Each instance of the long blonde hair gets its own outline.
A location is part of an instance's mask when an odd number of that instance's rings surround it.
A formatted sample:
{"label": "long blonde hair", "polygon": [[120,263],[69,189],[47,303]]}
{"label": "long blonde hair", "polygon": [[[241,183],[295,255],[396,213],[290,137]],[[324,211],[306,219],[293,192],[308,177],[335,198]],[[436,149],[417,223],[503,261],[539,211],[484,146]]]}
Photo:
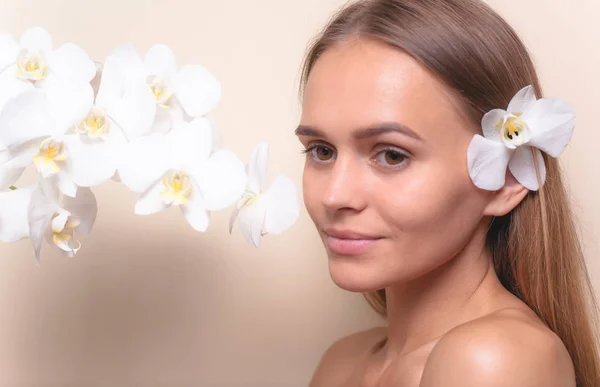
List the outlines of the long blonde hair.
{"label": "long blonde hair", "polygon": [[[484,113],[496,108],[506,108],[511,98],[524,86],[532,84],[539,99],[542,95],[542,89],[528,51],[514,30],[492,9],[479,0],[359,0],[348,4],[337,12],[309,47],[304,63],[300,90],[302,94],[313,66],[323,52],[330,47],[349,38],[356,37],[375,39],[409,54],[462,96],[468,115],[479,124]],[[558,161],[544,154],[547,171],[546,184],[538,191],[529,193],[511,213],[492,222],[487,238],[487,246],[491,252],[497,275],[506,288],[529,305],[537,314],[564,342],[574,362],[578,387],[598,387],[600,383],[600,358],[597,331],[597,305],[579,241],[574,219]],[[385,289],[365,295],[370,304],[384,317],[386,312]]]}

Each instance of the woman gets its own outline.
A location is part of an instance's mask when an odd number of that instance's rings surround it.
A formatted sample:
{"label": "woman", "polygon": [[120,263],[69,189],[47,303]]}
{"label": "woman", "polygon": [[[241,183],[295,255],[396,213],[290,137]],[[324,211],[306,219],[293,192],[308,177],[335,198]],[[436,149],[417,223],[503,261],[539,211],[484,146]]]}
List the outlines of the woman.
{"label": "woman", "polygon": [[[532,61],[515,32],[492,10],[477,0],[361,0],[347,5],[333,18],[311,46],[305,62],[302,82],[303,114],[296,133],[307,150],[303,181],[305,205],[326,246],[332,280],[345,290],[365,293],[372,306],[387,319],[387,327],[373,329],[338,340],[324,355],[312,379],[312,386],[487,387],[600,387],[600,371],[593,295],[556,156],[568,142],[573,124],[566,104],[558,100],[545,100],[534,106],[545,106],[550,110],[531,119],[540,108],[530,106],[543,95]],[[547,117],[559,120],[546,134],[539,131]],[[502,150],[489,145],[496,129]],[[567,141],[556,148],[556,135]]]}

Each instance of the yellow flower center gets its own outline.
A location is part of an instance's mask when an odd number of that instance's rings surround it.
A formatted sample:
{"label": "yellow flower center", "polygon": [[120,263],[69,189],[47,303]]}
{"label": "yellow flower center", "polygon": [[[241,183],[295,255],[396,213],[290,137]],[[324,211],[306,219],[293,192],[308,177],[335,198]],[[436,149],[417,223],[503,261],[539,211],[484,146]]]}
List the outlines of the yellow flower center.
{"label": "yellow flower center", "polygon": [[17,69],[16,76],[21,79],[25,80],[34,81],[45,79],[46,75],[46,69],[47,65],[43,56],[40,52],[34,51],[22,50],[19,54],[16,61]]}
{"label": "yellow flower center", "polygon": [[39,171],[43,177],[48,177],[57,173],[61,170],[59,163],[66,160],[66,153],[63,143],[52,138],[45,139],[40,146],[38,155],[33,157],[33,161]]}
{"label": "yellow flower center", "polygon": [[173,204],[178,205],[187,203],[193,188],[189,175],[179,171],[172,171],[162,181],[163,189],[160,194],[167,205],[171,205]]}
{"label": "yellow flower center", "polygon": [[92,138],[102,138],[108,133],[109,129],[109,122],[106,115],[102,109],[95,107],[90,110],[90,111],[85,119],[78,123],[76,127],[76,131],[81,134],[86,134]]}
{"label": "yellow flower center", "polygon": [[147,78],[147,82],[150,87],[152,92],[156,99],[158,105],[164,108],[168,108],[170,100],[173,94],[173,90],[166,81],[155,75],[152,75]]}
{"label": "yellow flower center", "polygon": [[239,207],[241,208],[250,206],[256,202],[258,198],[258,194],[248,188],[246,188],[239,203]]}
{"label": "yellow flower center", "polygon": [[529,141],[529,128],[526,122],[525,122],[518,118],[523,114],[519,112],[517,113],[512,113],[512,116],[504,120],[499,121],[496,126],[500,131],[503,141],[514,146],[518,146],[523,144]]}

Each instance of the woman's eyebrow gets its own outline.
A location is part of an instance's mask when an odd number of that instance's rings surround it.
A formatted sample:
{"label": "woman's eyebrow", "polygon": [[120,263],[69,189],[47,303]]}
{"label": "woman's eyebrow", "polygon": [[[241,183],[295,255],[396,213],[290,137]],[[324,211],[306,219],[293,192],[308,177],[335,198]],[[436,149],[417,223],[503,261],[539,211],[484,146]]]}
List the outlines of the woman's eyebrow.
{"label": "woman's eyebrow", "polygon": [[375,124],[371,126],[353,132],[353,136],[357,139],[362,139],[388,133],[399,133],[419,141],[424,141],[415,131],[404,125],[396,122],[385,122],[383,123]]}
{"label": "woman's eyebrow", "polygon": [[298,136],[319,137],[325,137],[325,133],[324,132],[309,126],[303,125],[299,125],[295,131],[295,134]]}
{"label": "woman's eyebrow", "polygon": [[[383,123],[373,124],[373,125],[353,131],[352,135],[357,139],[362,139],[376,136],[388,133],[399,133],[419,141],[424,141],[415,131],[404,125],[396,122],[385,122]],[[295,131],[296,136],[322,137],[326,137],[325,132],[310,126],[300,125]]]}

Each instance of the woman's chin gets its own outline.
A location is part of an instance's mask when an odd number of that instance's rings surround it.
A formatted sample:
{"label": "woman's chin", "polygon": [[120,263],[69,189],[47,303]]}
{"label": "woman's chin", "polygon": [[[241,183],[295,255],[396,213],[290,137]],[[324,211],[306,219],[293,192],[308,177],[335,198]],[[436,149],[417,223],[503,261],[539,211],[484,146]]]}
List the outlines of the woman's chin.
{"label": "woman's chin", "polygon": [[338,260],[329,259],[329,267],[330,275],[334,283],[339,287],[347,291],[363,293],[379,290],[385,287],[382,280],[381,275],[377,275],[362,263],[356,262],[342,262]]}

